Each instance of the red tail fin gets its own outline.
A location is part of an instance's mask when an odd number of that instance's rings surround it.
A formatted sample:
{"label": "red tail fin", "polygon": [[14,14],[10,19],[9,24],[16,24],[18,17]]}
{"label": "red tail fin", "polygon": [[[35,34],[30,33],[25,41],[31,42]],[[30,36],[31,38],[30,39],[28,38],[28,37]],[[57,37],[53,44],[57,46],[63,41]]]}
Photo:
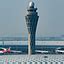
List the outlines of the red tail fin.
{"label": "red tail fin", "polygon": [[11,51],[10,46],[7,51],[9,54]]}

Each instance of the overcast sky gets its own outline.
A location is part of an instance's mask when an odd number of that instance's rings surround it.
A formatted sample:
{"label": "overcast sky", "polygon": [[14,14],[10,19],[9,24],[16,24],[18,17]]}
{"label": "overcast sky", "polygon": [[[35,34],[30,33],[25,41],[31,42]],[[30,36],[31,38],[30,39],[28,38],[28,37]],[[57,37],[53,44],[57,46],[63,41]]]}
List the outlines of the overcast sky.
{"label": "overcast sky", "polygon": [[[27,8],[29,3],[31,0],[0,0],[0,37],[3,36],[9,36],[7,37],[14,36],[28,36],[28,31],[26,25],[25,16],[27,12]],[[36,35],[39,36],[60,36],[64,34],[64,0],[33,0],[35,4],[35,8],[36,6],[38,8],[38,12],[39,18],[37,28]]]}

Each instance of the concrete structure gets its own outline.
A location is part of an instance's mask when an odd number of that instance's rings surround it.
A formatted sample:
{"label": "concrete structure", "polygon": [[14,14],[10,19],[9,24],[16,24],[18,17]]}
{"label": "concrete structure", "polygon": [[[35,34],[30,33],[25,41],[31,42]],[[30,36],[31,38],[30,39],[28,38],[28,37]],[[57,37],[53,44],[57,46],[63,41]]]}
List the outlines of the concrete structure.
{"label": "concrete structure", "polygon": [[28,13],[25,17],[28,30],[28,54],[34,54],[35,52],[35,37],[36,29],[38,20],[38,16],[39,18],[37,11],[36,13],[37,8],[34,8],[34,2],[30,2],[29,4],[29,8],[27,9]]}

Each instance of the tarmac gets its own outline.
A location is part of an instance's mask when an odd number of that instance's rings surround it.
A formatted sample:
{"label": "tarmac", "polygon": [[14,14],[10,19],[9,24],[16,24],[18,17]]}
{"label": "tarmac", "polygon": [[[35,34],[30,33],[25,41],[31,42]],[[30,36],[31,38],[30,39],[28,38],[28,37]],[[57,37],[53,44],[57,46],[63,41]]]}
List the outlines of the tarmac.
{"label": "tarmac", "polygon": [[51,63],[56,64],[64,64],[64,54],[38,54],[32,55],[23,54],[19,55],[0,55],[0,64],[53,64]]}

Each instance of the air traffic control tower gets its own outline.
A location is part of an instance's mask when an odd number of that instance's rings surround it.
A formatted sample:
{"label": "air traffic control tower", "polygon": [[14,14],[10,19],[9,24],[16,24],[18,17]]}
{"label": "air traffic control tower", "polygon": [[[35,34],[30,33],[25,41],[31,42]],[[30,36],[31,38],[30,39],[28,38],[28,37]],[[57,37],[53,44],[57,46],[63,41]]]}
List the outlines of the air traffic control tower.
{"label": "air traffic control tower", "polygon": [[39,18],[37,11],[36,13],[37,8],[34,8],[34,2],[30,2],[29,5],[29,6],[27,10],[28,11],[26,16],[25,17],[28,30],[28,53],[29,55],[34,54],[35,54],[35,37],[36,29],[38,21],[38,17]]}

